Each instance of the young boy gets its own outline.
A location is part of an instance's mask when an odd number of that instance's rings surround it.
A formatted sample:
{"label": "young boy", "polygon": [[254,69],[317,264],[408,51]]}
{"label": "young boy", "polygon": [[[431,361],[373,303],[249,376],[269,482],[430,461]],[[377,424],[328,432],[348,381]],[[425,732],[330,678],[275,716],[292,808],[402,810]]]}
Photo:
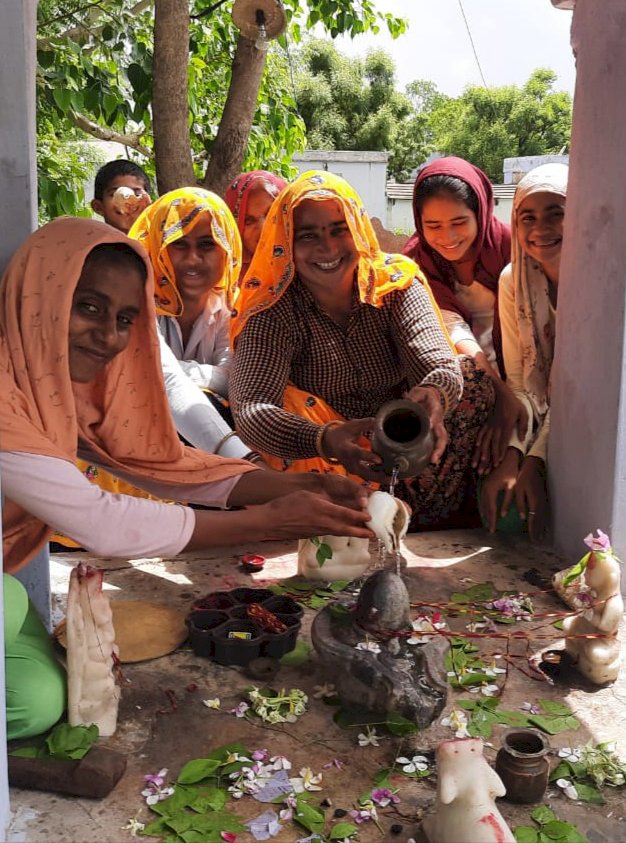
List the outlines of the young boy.
{"label": "young boy", "polygon": [[124,159],[119,159],[106,164],[97,171],[94,186],[94,198],[91,203],[92,210],[104,218],[105,222],[126,234],[139,215],[151,202],[150,192],[151,187],[149,178],[141,167],[131,161]]}

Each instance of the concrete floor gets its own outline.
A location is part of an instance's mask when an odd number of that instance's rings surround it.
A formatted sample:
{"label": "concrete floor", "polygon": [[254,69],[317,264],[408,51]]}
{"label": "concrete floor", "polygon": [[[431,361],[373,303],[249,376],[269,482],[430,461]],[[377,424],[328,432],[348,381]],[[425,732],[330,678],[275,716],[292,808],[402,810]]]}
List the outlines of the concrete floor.
{"label": "concrete floor", "polygon": [[[132,816],[147,823],[153,817],[140,794],[144,776],[167,766],[173,779],[184,763],[234,739],[242,740],[250,750],[261,747],[290,758],[295,772],[305,765],[325,774],[320,798],[328,797],[334,808],[352,808],[354,800],[372,787],[373,774],[400,756],[431,749],[452,733],[438,722],[408,740],[386,736],[378,748],[357,746],[357,727],[342,731],[332,722],[333,709],[312,698],[314,687],[325,681],[315,654],[303,668],[281,668],[273,687],[298,687],[310,695],[309,711],[295,723],[270,727],[225,713],[242,699],[242,690],[251,684],[238,668],[222,667],[196,656],[185,645],[170,656],[125,667],[118,731],[106,744],[128,755],[127,773],[110,796],[101,802],[15,789],[10,792],[13,818],[6,840],[12,843],[115,843],[132,839],[122,828]],[[90,558],[84,553],[52,556],[54,603],[57,616],[62,616],[70,568],[82,557],[105,569],[110,599],[146,599],[186,611],[194,599],[211,591],[279,581],[296,573],[295,543],[270,543],[172,559],[126,561]],[[547,576],[575,560],[564,561],[530,545],[521,537],[493,537],[479,530],[415,534],[407,539],[407,580],[412,600],[447,601],[451,592],[467,589],[474,582],[492,581],[497,588],[537,592],[523,577],[532,568]],[[626,758],[626,674],[609,688],[595,689],[579,681],[570,687],[533,680],[514,667],[509,671],[502,696],[502,708],[518,710],[523,702],[547,699],[567,702],[581,723],[579,730],[550,737],[552,749],[614,739],[621,757]],[[572,821],[591,843],[626,841],[625,804],[621,789],[604,788],[607,805],[599,806],[571,802],[554,787],[549,787],[545,801],[562,820]],[[420,839],[420,818],[434,801],[435,785],[426,779],[415,783],[403,777],[397,780],[401,802],[392,810],[381,810],[383,835],[371,823],[360,826],[358,841]],[[536,634],[554,635],[555,641],[509,641],[510,660],[524,667],[525,656],[557,644],[558,631],[535,622],[502,627],[506,631],[535,629]],[[529,815],[534,806],[516,806],[500,799],[499,808],[511,826],[532,824]],[[250,575],[241,571],[236,560],[244,552],[261,552],[269,559],[262,574]],[[262,813],[266,807],[247,797],[228,807],[247,819]],[[535,612],[563,611],[564,607],[549,593],[534,594]],[[275,841],[293,843],[309,834],[287,822]],[[480,644],[486,654],[506,653],[507,641],[493,638]],[[484,755],[493,763],[499,743],[498,736],[504,727],[497,726]],[[178,708],[167,716],[157,712],[170,707],[165,691],[174,690]],[[445,608],[443,614],[452,629],[463,630],[468,618],[451,618]],[[300,637],[306,641],[314,612],[307,608]],[[222,699],[222,712],[209,710],[201,700],[214,697]],[[347,763],[343,770],[322,767],[336,757]],[[389,830],[392,823],[401,823],[402,831],[394,837]],[[450,690],[447,711],[460,694]],[[237,839],[250,842],[253,836],[243,833]]]}

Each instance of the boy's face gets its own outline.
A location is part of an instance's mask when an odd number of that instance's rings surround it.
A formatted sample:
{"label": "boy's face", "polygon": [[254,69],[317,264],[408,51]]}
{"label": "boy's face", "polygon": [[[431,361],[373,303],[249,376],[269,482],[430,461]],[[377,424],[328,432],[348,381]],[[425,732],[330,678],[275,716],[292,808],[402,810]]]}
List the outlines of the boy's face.
{"label": "boy's face", "polygon": [[[105,222],[126,234],[142,211],[150,204],[151,198],[145,190],[143,180],[137,176],[127,175],[115,176],[107,186],[101,199],[92,199],[91,206],[93,211],[102,216]],[[132,207],[125,207],[125,203],[115,198],[115,191],[121,187],[128,188],[134,192],[138,200],[132,203]]]}

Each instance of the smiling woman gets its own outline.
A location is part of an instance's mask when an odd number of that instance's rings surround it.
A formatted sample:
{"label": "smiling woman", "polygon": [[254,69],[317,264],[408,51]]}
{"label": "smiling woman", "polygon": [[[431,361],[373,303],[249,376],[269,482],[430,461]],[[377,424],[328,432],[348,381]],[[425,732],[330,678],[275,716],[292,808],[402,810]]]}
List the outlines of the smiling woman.
{"label": "smiling woman", "polygon": [[139,313],[144,299],[144,287],[147,275],[145,264],[133,249],[124,244],[104,244],[95,248],[87,257],[73,298],[69,324],[68,357],[70,375],[72,382],[85,383],[93,380],[101,368],[108,363],[128,345],[133,322]]}
{"label": "smiling woman", "polygon": [[238,278],[241,267],[242,251],[240,234],[231,212],[220,197],[200,188],[182,188],[163,195],[144,211],[132,227],[129,236],[141,242],[147,249],[155,272],[157,288],[156,297],[160,331],[188,377],[197,385],[224,399],[228,398],[228,383],[231,361],[228,333],[229,311],[226,300],[228,291]]}
{"label": "smiling woman", "polygon": [[[370,538],[364,493],[345,477],[291,476],[256,469],[247,462],[217,457],[182,446],[171,419],[161,374],[154,308],[153,274],[143,248],[108,225],[90,220],[65,218],[52,222],[28,238],[11,261],[0,285],[0,464],[4,498],[2,512],[4,570],[11,574],[28,564],[56,529],[75,537],[83,547],[101,556],[171,556],[183,551],[268,538],[297,538],[325,533]],[[41,624],[35,622],[24,590],[6,588],[16,608],[7,640],[7,701],[9,737],[32,735],[49,727],[62,713],[64,683]],[[233,512],[204,511],[106,492],[91,483],[74,464],[77,454],[157,495],[217,507],[249,507]]]}
{"label": "smiling woman", "polygon": [[499,306],[503,333],[503,347],[509,384],[526,408],[531,422],[526,437],[512,437],[503,462],[486,478],[481,495],[481,503],[486,523],[492,532],[498,525],[498,517],[505,518],[514,500],[517,511],[527,522],[531,539],[542,539],[548,526],[548,502],[546,482],[547,447],[550,415],[550,375],[554,351],[557,295],[567,186],[568,168],[562,164],[547,164],[534,169],[521,180],[516,189],[512,215],[512,263],[501,273]]}
{"label": "smiling woman", "polygon": [[231,335],[236,346],[230,396],[241,439],[262,452],[269,465],[291,472],[310,471],[353,475],[368,481],[385,482],[378,455],[372,452],[367,436],[373,429],[373,417],[384,403],[403,394],[422,405],[429,419],[435,443],[432,462],[419,477],[398,485],[398,494],[404,494],[413,509],[413,527],[434,526],[466,517],[465,504],[472,510],[470,461],[476,437],[493,399],[490,385],[468,360],[461,364],[453,351],[428,285],[416,264],[405,256],[382,253],[360,197],[344,179],[327,172],[305,172],[279,194],[270,211],[249,271],[240,283],[234,305]]}

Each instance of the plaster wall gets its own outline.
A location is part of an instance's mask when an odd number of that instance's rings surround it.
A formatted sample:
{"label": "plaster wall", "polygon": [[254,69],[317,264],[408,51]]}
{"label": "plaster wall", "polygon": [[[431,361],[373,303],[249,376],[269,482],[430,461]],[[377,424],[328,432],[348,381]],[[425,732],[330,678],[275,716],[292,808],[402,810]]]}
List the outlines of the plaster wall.
{"label": "plaster wall", "polygon": [[[0,272],[4,269],[9,258],[28,233],[36,227],[37,214],[35,132],[36,0],[1,0],[0,51],[0,195],[3,199],[0,203]],[[4,659],[0,659],[0,833],[5,840],[4,833],[8,826],[10,813],[6,749],[5,690]],[[4,653],[3,623],[0,623],[0,653]],[[3,606],[2,578],[0,578],[0,607]]]}
{"label": "plaster wall", "polygon": [[340,176],[350,183],[360,195],[370,216],[374,216],[384,221],[386,217],[386,198],[385,191],[388,154],[384,152],[372,152],[334,151],[320,150],[322,151],[310,151],[294,155],[292,162],[298,169],[300,173],[313,169],[326,170]]}
{"label": "plaster wall", "polygon": [[1,0],[0,53],[0,195],[3,199],[0,203],[0,269],[4,268],[7,261],[28,233],[36,228],[37,216],[35,97],[35,77],[36,55],[35,42],[36,20],[36,0]]}
{"label": "plaster wall", "polygon": [[578,62],[563,254],[560,275],[556,352],[552,373],[551,428],[548,459],[557,548],[576,560],[584,550],[581,539],[597,526],[610,534],[615,550],[622,559],[626,553],[626,459],[625,350],[624,341],[626,298],[626,191],[623,184],[626,167],[626,100],[622,94],[626,88],[626,5],[623,0],[603,0],[601,15],[594,0],[577,0],[571,37]]}

